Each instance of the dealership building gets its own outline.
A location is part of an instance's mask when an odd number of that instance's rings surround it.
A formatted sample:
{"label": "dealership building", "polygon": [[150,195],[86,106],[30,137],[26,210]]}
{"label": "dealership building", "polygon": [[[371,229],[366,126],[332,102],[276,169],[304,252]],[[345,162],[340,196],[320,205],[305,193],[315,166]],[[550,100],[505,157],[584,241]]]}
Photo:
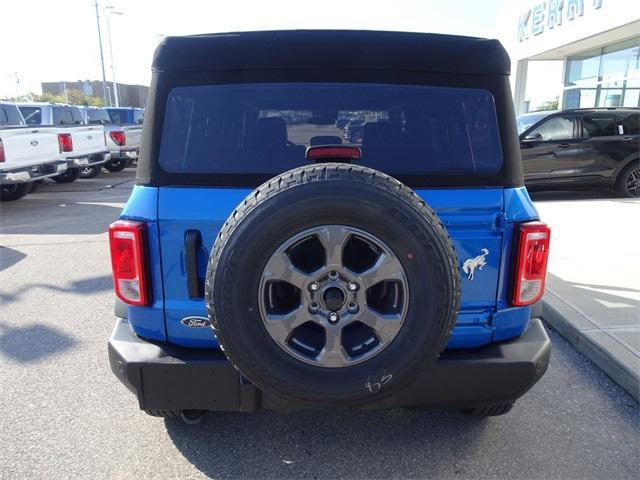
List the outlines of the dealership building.
{"label": "dealership building", "polygon": [[506,45],[514,64],[513,70],[515,74],[514,101],[517,114],[527,112],[529,106],[525,96],[528,78],[528,70],[531,62],[545,60],[563,61],[561,78],[557,78],[559,104],[560,108],[580,108],[626,106],[640,107],[640,0],[538,0],[528,1],[508,2],[510,22],[510,41]]}

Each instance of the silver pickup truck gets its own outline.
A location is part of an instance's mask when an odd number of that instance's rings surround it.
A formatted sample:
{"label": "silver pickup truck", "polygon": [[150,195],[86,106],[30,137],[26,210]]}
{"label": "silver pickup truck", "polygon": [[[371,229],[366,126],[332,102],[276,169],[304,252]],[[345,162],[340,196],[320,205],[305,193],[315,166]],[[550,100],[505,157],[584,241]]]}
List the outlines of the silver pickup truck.
{"label": "silver pickup truck", "polygon": [[[111,156],[110,160],[104,163],[104,168],[111,172],[121,171],[137,158],[140,145],[142,129],[141,116],[137,116],[131,124],[129,118],[133,115],[126,115],[128,110],[136,112],[141,109],[136,109],[124,107],[116,108],[80,107],[88,124],[95,125],[102,125],[104,128],[106,144]],[[102,166],[97,167],[86,167],[81,170],[81,178],[92,178],[99,174]]]}
{"label": "silver pickup truck", "polygon": [[61,133],[54,127],[33,127],[26,124],[16,104],[0,102],[0,201],[12,201],[20,199],[31,192],[35,181],[65,173],[67,169],[67,162],[63,157],[60,150],[65,137],[65,133]]}
{"label": "silver pickup truck", "polygon": [[68,141],[62,144],[62,152],[68,165],[67,171],[63,174],[51,178],[60,183],[69,183],[75,181],[80,175],[80,168],[99,165],[103,164],[110,159],[110,152],[106,144],[104,129],[101,125],[88,125],[83,116],[80,107],[53,103],[22,103],[18,105],[27,125],[48,125],[57,127],[59,132],[69,134]]}

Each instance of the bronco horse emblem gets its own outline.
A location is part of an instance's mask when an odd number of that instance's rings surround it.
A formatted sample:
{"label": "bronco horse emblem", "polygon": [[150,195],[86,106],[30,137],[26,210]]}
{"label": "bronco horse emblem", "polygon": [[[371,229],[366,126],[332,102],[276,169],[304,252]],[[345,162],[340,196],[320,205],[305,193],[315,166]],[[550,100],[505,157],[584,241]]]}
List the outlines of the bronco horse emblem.
{"label": "bronco horse emblem", "polygon": [[481,254],[473,258],[466,259],[462,265],[462,269],[467,276],[467,280],[474,280],[474,272],[476,268],[482,271],[482,267],[486,265],[486,257],[489,253],[489,249],[483,248],[481,250]]}

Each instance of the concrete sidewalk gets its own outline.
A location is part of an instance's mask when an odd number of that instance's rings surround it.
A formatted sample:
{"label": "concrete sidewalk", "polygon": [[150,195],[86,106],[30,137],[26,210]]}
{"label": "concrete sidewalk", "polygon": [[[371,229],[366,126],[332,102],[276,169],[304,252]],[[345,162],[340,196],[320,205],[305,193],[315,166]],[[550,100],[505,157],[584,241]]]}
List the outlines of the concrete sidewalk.
{"label": "concrete sidewalk", "polygon": [[578,194],[572,196],[544,194],[536,195],[536,206],[542,218],[552,229],[548,282],[543,304],[543,317],[581,352],[595,363],[638,401],[640,401],[640,201],[635,199],[593,198],[588,194]]}

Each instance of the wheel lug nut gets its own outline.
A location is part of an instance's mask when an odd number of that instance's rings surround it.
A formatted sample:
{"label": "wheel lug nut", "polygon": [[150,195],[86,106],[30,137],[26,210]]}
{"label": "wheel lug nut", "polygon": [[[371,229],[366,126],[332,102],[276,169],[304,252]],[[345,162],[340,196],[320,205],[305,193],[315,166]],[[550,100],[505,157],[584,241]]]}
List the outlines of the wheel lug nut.
{"label": "wheel lug nut", "polygon": [[334,324],[338,322],[340,318],[338,313],[336,312],[330,312],[327,317],[329,322],[329,323]]}
{"label": "wheel lug nut", "polygon": [[319,309],[319,307],[318,303],[314,302],[312,302],[309,306],[309,312],[313,314],[317,313]]}
{"label": "wheel lug nut", "polygon": [[354,282],[349,282],[348,285],[348,289],[353,292],[357,290],[358,290],[358,284]]}
{"label": "wheel lug nut", "polygon": [[313,282],[309,284],[309,290],[313,292],[319,290],[320,286],[321,285],[317,282]]}
{"label": "wheel lug nut", "polygon": [[357,313],[359,309],[358,305],[354,302],[350,302],[347,307],[347,309],[349,312],[349,313],[353,314]]}

